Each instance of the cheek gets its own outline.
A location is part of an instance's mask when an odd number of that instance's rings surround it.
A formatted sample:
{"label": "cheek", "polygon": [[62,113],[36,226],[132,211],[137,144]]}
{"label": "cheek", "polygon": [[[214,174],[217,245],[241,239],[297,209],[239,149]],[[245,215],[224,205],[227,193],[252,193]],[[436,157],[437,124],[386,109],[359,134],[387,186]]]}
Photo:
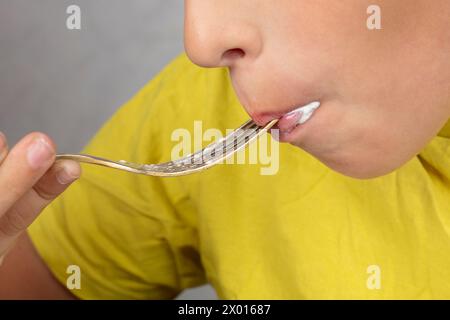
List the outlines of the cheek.
{"label": "cheek", "polygon": [[[416,17],[418,12],[426,12],[425,8],[415,8],[420,5],[429,6],[426,1],[418,1],[412,6],[409,1],[381,2],[383,9],[383,31],[369,31],[366,27],[368,1],[352,1],[333,2],[317,0],[309,2],[298,2],[302,13],[294,14],[287,12],[271,26],[267,39],[267,47],[277,50],[266,50],[266,56],[271,53],[267,75],[284,81],[288,86],[279,90],[284,97],[299,97],[305,82],[309,81],[320,94],[322,116],[311,122],[295,144],[310,153],[331,168],[346,175],[361,178],[369,178],[389,173],[402,165],[419,152],[444,124],[450,112],[448,107],[449,97],[450,71],[450,59],[441,56],[450,56],[450,41],[438,41],[425,15]],[[439,110],[433,106],[444,106],[447,100],[447,105]],[[284,30],[300,30],[291,33]],[[448,43],[445,50],[442,43]],[[415,27],[410,27],[413,20]]]}
{"label": "cheek", "polygon": [[410,141],[396,121],[388,122],[377,112],[377,108],[368,106],[364,107],[360,105],[345,105],[336,101],[327,101],[321,106],[320,113],[315,114],[311,120],[293,143],[312,155],[332,169],[345,175],[357,178],[370,178],[386,174],[396,169],[413,156],[417,146],[415,141]]}

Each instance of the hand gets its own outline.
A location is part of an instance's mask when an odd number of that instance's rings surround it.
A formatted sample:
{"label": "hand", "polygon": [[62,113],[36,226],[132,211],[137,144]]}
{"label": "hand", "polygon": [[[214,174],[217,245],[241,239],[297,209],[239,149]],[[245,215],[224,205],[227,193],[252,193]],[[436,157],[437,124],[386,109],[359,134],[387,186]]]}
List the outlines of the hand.
{"label": "hand", "polygon": [[79,164],[73,161],[61,161],[55,162],[55,146],[51,139],[44,134],[35,132],[27,135],[9,152],[5,136],[0,131],[0,265],[7,252],[13,245],[15,241],[28,227],[45,207],[68,187],[74,181],[81,175],[81,169]]}

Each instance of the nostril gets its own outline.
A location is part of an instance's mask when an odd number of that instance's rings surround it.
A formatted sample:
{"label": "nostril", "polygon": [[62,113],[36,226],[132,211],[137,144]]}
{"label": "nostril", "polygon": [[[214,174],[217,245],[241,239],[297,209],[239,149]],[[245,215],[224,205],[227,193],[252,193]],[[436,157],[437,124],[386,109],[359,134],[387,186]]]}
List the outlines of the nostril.
{"label": "nostril", "polygon": [[245,51],[239,48],[234,48],[228,50],[223,53],[222,58],[223,61],[233,61],[237,59],[242,58],[245,56]]}

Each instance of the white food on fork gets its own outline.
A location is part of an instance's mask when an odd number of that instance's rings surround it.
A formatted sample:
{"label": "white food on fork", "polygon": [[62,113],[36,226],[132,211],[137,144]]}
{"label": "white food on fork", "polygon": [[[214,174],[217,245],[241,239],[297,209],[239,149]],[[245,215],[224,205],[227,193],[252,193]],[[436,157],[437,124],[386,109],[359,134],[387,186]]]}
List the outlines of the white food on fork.
{"label": "white food on fork", "polygon": [[309,120],[313,114],[316,109],[320,107],[321,103],[317,101],[308,104],[304,106],[298,108],[288,113],[288,115],[300,112],[302,113],[300,119],[298,120],[298,124],[302,124]]}

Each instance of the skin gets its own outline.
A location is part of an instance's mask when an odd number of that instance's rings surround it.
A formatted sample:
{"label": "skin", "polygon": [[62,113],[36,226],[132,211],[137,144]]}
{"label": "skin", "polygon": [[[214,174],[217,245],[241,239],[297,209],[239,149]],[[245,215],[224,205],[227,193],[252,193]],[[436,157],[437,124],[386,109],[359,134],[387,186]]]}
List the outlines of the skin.
{"label": "skin", "polygon": [[185,0],[185,46],[187,54],[194,63],[206,67],[228,67],[234,88],[241,103],[252,118],[261,125],[297,107],[316,100],[321,101],[321,106],[309,121],[288,138],[288,142],[307,151],[332,169],[348,176],[364,179],[384,175],[398,168],[418,153],[439,131],[450,116],[450,2],[446,0],[429,1],[425,0],[379,0],[375,3],[381,7],[382,30],[369,30],[366,26],[367,8],[374,1],[354,0],[333,1],[325,0],[279,0],[275,6],[270,0],[207,0]]}
{"label": "skin", "polygon": [[25,231],[43,209],[81,175],[81,170],[78,163],[71,161],[54,162],[56,146],[50,138],[42,133],[35,132],[27,135],[10,150],[5,136],[0,133],[0,289],[0,299],[46,298],[67,299],[73,297],[52,275],[35,250]]}
{"label": "skin", "polygon": [[[366,28],[367,8],[373,2],[362,0],[279,0],[275,3],[268,0],[185,0],[185,42],[186,52],[194,63],[206,67],[228,67],[235,90],[242,104],[251,117],[261,125],[311,101],[320,101],[322,105],[308,122],[285,137],[288,142],[305,150],[333,169],[345,175],[360,178],[370,178],[386,174],[399,167],[421,150],[430,139],[434,137],[450,116],[450,2],[446,0],[379,0],[375,2],[382,8],[382,30],[370,31]],[[10,152],[4,135],[0,135],[0,255],[5,260],[0,269],[0,299],[13,298],[71,299],[75,297],[55,279],[34,248],[25,231],[45,206],[65,190],[81,173],[79,165],[69,161],[54,163],[56,147],[50,138],[41,133],[33,133],[23,138]],[[46,152],[30,165],[27,154],[30,146],[37,138],[46,142]],[[64,167],[71,177],[62,184],[57,180],[57,174]]]}

